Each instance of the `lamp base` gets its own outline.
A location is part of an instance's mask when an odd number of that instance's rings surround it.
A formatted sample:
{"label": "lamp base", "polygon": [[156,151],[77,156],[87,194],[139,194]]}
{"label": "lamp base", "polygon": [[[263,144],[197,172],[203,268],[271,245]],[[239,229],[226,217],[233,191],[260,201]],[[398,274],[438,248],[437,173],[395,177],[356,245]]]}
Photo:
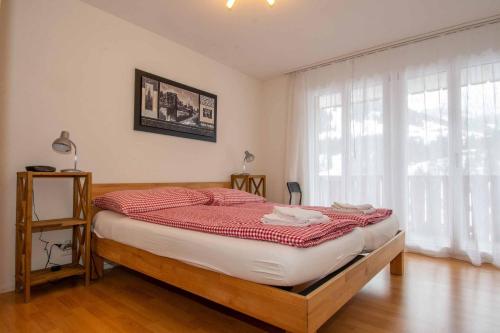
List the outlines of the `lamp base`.
{"label": "lamp base", "polygon": [[70,173],[74,172],[72,173],[78,172],[82,172],[81,170],[75,169],[64,169],[59,171],[64,172]]}

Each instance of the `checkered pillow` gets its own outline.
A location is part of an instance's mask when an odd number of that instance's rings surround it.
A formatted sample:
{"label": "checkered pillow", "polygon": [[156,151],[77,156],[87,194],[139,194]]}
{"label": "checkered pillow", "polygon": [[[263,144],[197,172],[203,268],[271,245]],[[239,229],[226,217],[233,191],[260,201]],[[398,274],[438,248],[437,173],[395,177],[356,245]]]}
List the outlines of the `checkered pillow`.
{"label": "checkered pillow", "polygon": [[185,188],[175,187],[160,188],[145,190],[129,190],[110,192],[98,197],[94,199],[93,204],[97,207],[104,209],[110,210],[127,215],[134,213],[138,213],[178,207],[200,205],[207,204],[210,200],[210,196],[198,191]]}
{"label": "checkered pillow", "polygon": [[212,188],[210,189],[205,189],[198,191],[208,196],[211,200],[206,204],[214,206],[229,206],[238,204],[251,203],[260,203],[265,202],[265,198],[246,192],[234,189],[220,188]]}

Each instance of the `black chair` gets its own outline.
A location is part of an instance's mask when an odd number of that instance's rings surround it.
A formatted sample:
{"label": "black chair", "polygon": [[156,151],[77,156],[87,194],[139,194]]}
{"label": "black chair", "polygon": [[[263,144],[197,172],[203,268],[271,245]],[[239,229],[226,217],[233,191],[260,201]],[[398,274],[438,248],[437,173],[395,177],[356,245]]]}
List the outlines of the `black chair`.
{"label": "black chair", "polygon": [[302,199],[302,192],[300,186],[298,182],[287,182],[287,186],[289,193],[290,197],[289,200],[289,204],[291,204],[292,200],[292,194],[294,193],[298,193],[299,195],[299,205],[301,205]]}

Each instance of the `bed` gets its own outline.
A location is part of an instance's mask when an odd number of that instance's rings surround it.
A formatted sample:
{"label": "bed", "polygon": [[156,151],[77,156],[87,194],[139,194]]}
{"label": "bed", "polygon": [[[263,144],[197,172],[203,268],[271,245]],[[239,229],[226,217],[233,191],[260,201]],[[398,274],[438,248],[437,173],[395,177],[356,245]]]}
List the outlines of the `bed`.
{"label": "bed", "polygon": [[[102,276],[104,260],[109,260],[251,316],[291,332],[314,332],[386,265],[390,264],[392,274],[403,275],[404,232],[394,234],[395,222],[390,220],[368,227],[368,232],[356,229],[344,236],[313,247],[302,249],[279,244],[245,239],[240,239],[140,222],[112,212],[95,210],[95,226],[92,240],[94,276]],[[180,186],[190,188],[229,187],[229,183],[178,183],[172,184],[93,184],[92,197],[114,191],[128,189],[141,189],[170,186]],[[376,249],[363,249],[366,239],[370,240],[369,246]],[[221,246],[227,250],[217,252]],[[302,269],[307,262],[308,269]]]}

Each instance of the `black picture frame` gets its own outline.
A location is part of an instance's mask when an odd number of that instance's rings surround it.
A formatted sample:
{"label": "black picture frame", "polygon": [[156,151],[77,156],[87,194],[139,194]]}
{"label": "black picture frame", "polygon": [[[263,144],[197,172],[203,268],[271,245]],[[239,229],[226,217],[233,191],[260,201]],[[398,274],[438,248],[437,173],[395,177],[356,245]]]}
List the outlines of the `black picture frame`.
{"label": "black picture frame", "polygon": [[179,83],[135,68],[135,96],[134,119],[134,130],[212,142],[216,142],[217,136],[217,95]]}

